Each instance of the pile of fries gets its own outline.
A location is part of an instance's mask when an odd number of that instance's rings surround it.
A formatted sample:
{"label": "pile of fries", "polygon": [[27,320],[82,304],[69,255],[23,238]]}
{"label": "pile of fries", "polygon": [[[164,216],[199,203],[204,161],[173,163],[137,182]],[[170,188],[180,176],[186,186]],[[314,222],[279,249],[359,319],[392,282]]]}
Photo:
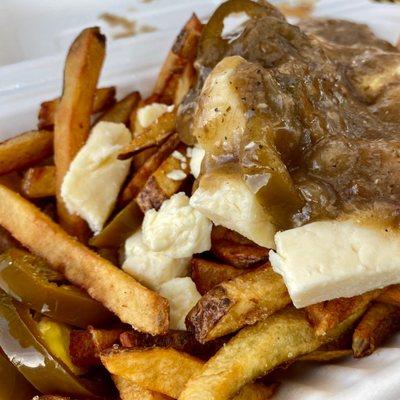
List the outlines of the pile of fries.
{"label": "pile of fries", "polygon": [[[117,102],[115,87],[97,88],[105,53],[105,39],[98,28],[84,29],[72,45],[65,63],[62,97],[40,104],[38,130],[27,132],[0,144],[0,224],[5,230],[1,232],[0,248],[3,253],[15,248],[28,249],[38,260],[43,259],[59,278],[87,292],[107,314],[101,322],[69,323],[66,353],[81,375],[69,367],[61,355],[43,342],[38,343],[38,353],[46,352],[53,361],[57,359],[75,384],[59,385],[61,378],[54,371],[58,366],[48,364],[43,372],[52,383],[45,385],[20,365],[26,361],[23,353],[15,362],[7,347],[8,330],[6,313],[0,305],[0,345],[4,353],[30,383],[41,400],[53,400],[65,398],[115,398],[112,382],[107,384],[111,391],[92,390],[88,381],[108,383],[103,372],[109,372],[122,400],[178,399],[185,400],[270,399],[279,385],[269,372],[299,362],[312,361],[327,362],[352,354],[357,358],[369,355],[400,326],[400,285],[350,298],[341,298],[299,309],[294,308],[282,278],[268,264],[268,250],[223,227],[213,227],[211,251],[191,259],[191,276],[202,297],[186,318],[187,331],[169,331],[169,301],[142,285],[120,269],[120,249],[126,239],[141,226],[143,215],[147,210],[160,207],[163,202],[179,191],[191,192],[193,183],[186,165],[183,169],[187,179],[175,180],[168,177],[170,172],[182,168],[181,163],[171,155],[174,150],[184,153],[187,147],[176,134],[176,111],[166,112],[148,128],[139,129],[136,114],[139,108],[155,102],[178,106],[197,80],[194,64],[203,26],[194,14],[183,28],[162,66],[151,96],[144,100],[136,90]],[[132,143],[119,155],[121,159],[132,158],[132,171],[121,192],[110,220],[100,233],[92,238],[85,220],[69,213],[60,194],[60,187],[70,164],[87,139],[92,126],[100,121],[123,123],[132,130]],[[9,290],[1,283],[3,303],[20,315],[24,312],[47,313],[36,308],[34,299],[28,300],[29,295],[12,296],[17,289]]]}

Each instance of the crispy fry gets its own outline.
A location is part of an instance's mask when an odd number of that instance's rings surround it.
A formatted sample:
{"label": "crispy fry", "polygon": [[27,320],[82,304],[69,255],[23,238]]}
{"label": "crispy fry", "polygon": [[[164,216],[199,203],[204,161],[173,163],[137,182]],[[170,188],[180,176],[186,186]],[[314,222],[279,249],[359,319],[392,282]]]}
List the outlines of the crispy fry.
{"label": "crispy fry", "polygon": [[[38,125],[38,129],[52,129],[54,125],[54,119],[57,108],[60,102],[59,98],[44,102],[43,102],[40,107],[38,118],[39,120]],[[105,87],[105,88],[96,89],[92,113],[94,114],[103,111],[110,106],[115,102],[115,97],[116,91],[115,87]]]}
{"label": "crispy fry", "polygon": [[380,291],[375,291],[369,292],[362,295],[349,298],[340,298],[323,302],[306,307],[306,310],[308,318],[314,327],[316,334],[320,336],[325,335],[327,331],[331,330],[345,319],[356,309],[361,307],[366,310],[371,301],[372,301],[379,295]]}
{"label": "crispy fry", "polygon": [[183,71],[181,76],[178,81],[174,96],[174,103],[177,107],[181,103],[185,96],[194,85],[196,81],[197,76],[196,75],[196,71],[194,67],[193,63],[187,63]]}
{"label": "crispy fry", "polygon": [[128,126],[130,116],[133,110],[138,106],[140,99],[140,93],[135,91],[129,94],[115,104],[109,109],[99,116],[95,123],[102,121],[118,123],[123,123]]}
{"label": "crispy fry", "polygon": [[258,377],[262,376],[279,366],[288,362],[293,359],[316,350],[325,342],[332,340],[348,329],[361,314],[365,310],[361,307],[358,309],[332,331],[323,337],[315,335],[314,329],[307,320],[302,310],[296,310],[290,307],[252,326],[244,328],[212,357],[205,365],[199,374],[192,378],[178,400],[198,400],[202,399],[215,400],[227,400],[242,387]]}
{"label": "crispy fry", "polygon": [[197,48],[202,28],[202,24],[194,13],[179,34],[166,59],[160,70],[155,86],[152,93],[160,97],[159,101],[168,104],[170,104],[174,102],[180,79],[187,64],[193,64],[194,61],[197,54]]}
{"label": "crispy fry", "polygon": [[400,328],[400,309],[393,305],[381,303],[375,303],[366,312],[357,326],[354,332],[352,346],[355,358],[359,358],[372,354],[379,345]]}
{"label": "crispy fry", "polygon": [[116,215],[103,229],[99,234],[90,239],[89,243],[92,246],[98,247],[119,248],[124,243],[126,239],[134,233],[140,226],[143,218],[143,214],[135,200],[132,200],[129,204]]}
{"label": "crispy fry", "polygon": [[[153,208],[158,209],[164,201],[170,198],[174,194],[178,192],[182,187],[189,173],[189,167],[188,163],[183,163],[172,155],[170,155],[150,177],[143,188],[139,193],[137,197],[137,202],[140,208],[144,213],[148,210]],[[182,143],[175,149],[182,154],[186,154],[186,146]],[[177,171],[183,173],[182,178],[173,176]]]}
{"label": "crispy fry", "polygon": [[[204,363],[200,360],[181,352],[171,349],[165,349],[156,348],[148,350],[118,350],[105,352],[101,354],[101,359],[106,368],[113,374],[130,380],[149,390],[163,393],[173,398],[177,399],[180,395],[189,379],[200,372]],[[262,400],[270,398],[272,389],[260,384],[249,384],[237,395],[232,398],[236,400]]]}
{"label": "crispy fry", "polygon": [[239,276],[229,281],[224,282],[216,286],[204,295],[188,315],[186,319],[186,324],[189,330],[195,333],[196,338],[199,342],[203,343],[236,331],[245,325],[252,324],[267,317],[290,304],[290,298],[283,280],[280,275],[275,273],[268,265]]}
{"label": "crispy fry", "polygon": [[41,167],[36,167],[28,169],[25,173],[23,179],[22,188],[24,195],[30,198],[39,198],[53,196],[55,195],[55,184],[56,172],[54,166],[45,166]]}
{"label": "crispy fry", "polygon": [[133,141],[128,146],[124,148],[123,152],[119,155],[119,159],[126,159],[131,157],[144,150],[152,147],[156,147],[163,143],[176,129],[176,113],[173,111],[162,114],[152,125],[140,132],[136,132]]}
{"label": "crispy fry", "polygon": [[101,365],[100,356],[100,352],[119,342],[119,336],[123,330],[121,329],[97,329],[90,327],[86,330],[71,330],[70,337],[69,354],[74,365],[81,367],[87,367]]}
{"label": "crispy fry", "polygon": [[119,392],[121,400],[167,400],[171,398],[163,394],[147,390],[143,388],[135,383],[120,377],[116,375],[113,375],[113,380]]}
{"label": "crispy fry", "polygon": [[218,226],[214,225],[212,229],[211,238],[211,242],[226,241],[231,242],[236,244],[247,245],[256,245],[255,243],[245,237],[234,231],[219,225]]}
{"label": "crispy fry", "polygon": [[0,184],[1,184],[18,193],[22,194],[22,183],[23,179],[22,176],[22,172],[21,172],[14,171],[4,175],[0,175]]}
{"label": "crispy fry", "polygon": [[207,359],[216,353],[216,352],[227,340],[216,340],[205,344],[201,344],[197,341],[192,333],[185,331],[175,331],[171,330],[165,335],[153,336],[148,334],[144,334],[134,331],[123,332],[120,336],[120,341],[123,347],[129,348],[142,349],[154,347],[170,348],[190,354],[203,359]]}
{"label": "crispy fry", "polygon": [[244,273],[245,271],[236,268],[228,265],[218,263],[205,259],[196,257],[191,260],[191,276],[196,285],[198,291],[203,295],[217,285],[225,281],[229,280],[238,276]]}
{"label": "crispy fry", "polygon": [[12,171],[19,170],[29,166],[49,156],[53,150],[53,132],[44,130],[40,130],[36,131],[30,131],[0,143],[0,175],[2,175]]}
{"label": "crispy fry", "polygon": [[34,253],[44,258],[56,269],[61,272],[73,283],[87,290],[90,296],[101,302],[118,316],[122,321],[130,324],[137,330],[154,334],[161,334],[167,332],[169,324],[168,301],[141,285],[136,280],[96,254],[67,234],[47,216],[41,212],[33,205],[14,192],[0,185],[0,224],[5,228],[23,245],[28,248]]}
{"label": "crispy fry", "polygon": [[82,31],[72,45],[68,53],[65,65],[63,93],[55,115],[54,128],[54,158],[56,169],[57,209],[60,223],[67,232],[77,237],[82,241],[86,240],[89,232],[86,224],[79,216],[69,214],[61,196],[61,187],[64,176],[68,170],[71,163],[77,153],[84,144],[89,134],[95,93],[105,54],[105,38],[100,32],[99,28],[89,28]]}
{"label": "crispy fry", "polygon": [[156,153],[155,153],[148,158],[142,166],[134,175],[123,191],[121,198],[121,204],[126,204],[137,196],[140,191],[145,185],[150,176],[158,169],[161,164],[172,152],[179,144],[179,138],[178,134],[174,134],[169,137],[165,143],[163,143]]}
{"label": "crispy fry", "polygon": [[342,350],[317,350],[305,355],[301,356],[297,361],[320,362],[328,362],[335,361],[342,358],[352,355],[353,351],[350,349],[346,349]]}
{"label": "crispy fry", "polygon": [[400,285],[393,285],[384,289],[377,299],[377,301],[385,303],[394,305],[398,307],[400,307]]}

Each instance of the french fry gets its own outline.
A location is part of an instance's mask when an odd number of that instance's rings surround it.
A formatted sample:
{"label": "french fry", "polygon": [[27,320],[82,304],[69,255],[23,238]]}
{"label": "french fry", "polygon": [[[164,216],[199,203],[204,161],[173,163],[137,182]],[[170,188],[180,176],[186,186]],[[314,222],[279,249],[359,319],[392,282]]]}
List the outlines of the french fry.
{"label": "french fry", "polygon": [[192,16],[182,29],[177,38],[160,70],[156,83],[153,90],[153,94],[160,97],[159,101],[163,103],[170,104],[174,102],[180,79],[187,64],[193,64],[194,61],[197,54],[197,48],[202,28],[202,24],[194,13]]}
{"label": "french fry", "polygon": [[377,301],[384,303],[395,305],[395,306],[400,307],[400,285],[393,285],[384,289],[377,299]]}
{"label": "french fry", "polygon": [[124,149],[119,156],[119,159],[126,159],[131,157],[142,151],[152,147],[156,147],[163,143],[170,135],[176,131],[176,112],[168,112],[161,115],[152,125],[140,132],[136,132],[133,141],[127,146]]}
{"label": "french fry", "polygon": [[70,338],[69,353],[72,361],[76,366],[83,367],[87,367],[101,365],[100,356],[100,352],[119,342],[119,337],[123,330],[121,329],[97,329],[90,327],[86,330],[72,330],[70,334]]}
{"label": "french fry", "polygon": [[44,258],[57,270],[64,274],[68,280],[87,291],[89,295],[100,302],[117,315],[122,321],[132,325],[137,330],[153,334],[161,334],[168,331],[169,323],[168,301],[140,284],[130,276],[108,262],[70,236],[47,216],[41,212],[32,204],[4,186],[0,185],[0,224],[6,229],[23,245],[28,248],[34,253]]}
{"label": "french fry", "polygon": [[400,309],[393,305],[381,303],[375,303],[366,312],[357,326],[354,332],[352,346],[354,354],[354,357],[359,358],[367,356],[373,353],[377,347],[395,332],[399,330],[400,326]]}
{"label": "french fry", "polygon": [[[52,129],[54,125],[54,119],[57,108],[60,102],[59,98],[44,102],[41,104],[38,116],[39,121],[38,124],[38,129]],[[110,106],[115,102],[115,97],[116,91],[115,87],[106,87],[104,88],[96,89],[92,113],[94,114],[100,112],[101,112]]]}
{"label": "french fry", "polygon": [[190,354],[203,359],[207,359],[216,353],[216,352],[227,340],[216,340],[205,344],[201,344],[197,341],[192,333],[185,331],[178,331],[170,330],[167,334],[163,335],[154,336],[133,331],[122,332],[119,338],[122,346],[128,348],[143,349],[155,347],[170,348]]}
{"label": "french fry", "polygon": [[119,392],[121,400],[167,400],[171,399],[171,398],[163,394],[147,390],[143,388],[135,383],[120,377],[115,374],[112,378]]}
{"label": "french fry", "polygon": [[[134,382],[147,389],[162,393],[176,399],[180,398],[181,393],[191,377],[197,375],[202,369],[204,362],[189,355],[172,349],[165,349],[156,348],[147,350],[117,350],[105,352],[101,354],[101,359],[105,367],[113,374]],[[236,400],[262,400],[270,398],[272,390],[268,387],[260,384],[249,384],[237,395],[232,398]]]}
{"label": "french fry", "polygon": [[203,295],[217,285],[225,281],[229,280],[238,276],[244,273],[246,271],[235,268],[229,265],[222,264],[218,263],[205,259],[196,257],[191,260],[191,274],[192,280],[195,282],[198,292]]}
{"label": "french fry", "polygon": [[137,107],[139,103],[141,98],[140,93],[135,91],[129,94],[119,101],[113,105],[110,109],[106,110],[103,114],[99,116],[95,123],[102,121],[118,123],[123,123],[128,126],[130,116],[133,110]]}
{"label": "french fry", "polygon": [[307,316],[314,327],[315,331],[318,336],[322,336],[339,324],[351,314],[352,314],[355,309],[364,308],[365,311],[372,300],[379,296],[380,291],[376,290],[376,291],[369,292],[361,295],[349,298],[340,298],[327,301],[306,307]]}
{"label": "french fry", "polygon": [[187,316],[186,323],[189,330],[195,333],[196,338],[199,342],[203,343],[236,331],[246,325],[253,324],[286,307],[291,301],[285,285],[280,275],[276,273],[268,265],[239,276],[229,281],[223,282],[215,287],[205,294]]}
{"label": "french fry", "polygon": [[12,171],[19,170],[30,166],[51,155],[53,151],[53,132],[45,130],[40,130],[36,131],[30,131],[0,143],[0,175],[8,173]]}
{"label": "french fry", "polygon": [[247,245],[256,245],[255,243],[245,237],[234,231],[224,227],[220,225],[214,225],[212,229],[211,235],[211,239],[212,243],[220,241],[226,241],[231,242],[236,244]]}
{"label": "french fry", "polygon": [[194,67],[193,63],[187,63],[178,82],[175,90],[174,99],[174,103],[177,107],[181,103],[186,95],[189,91],[194,85],[196,81],[197,76],[196,75],[196,71]]}
{"label": "french fry", "polygon": [[323,337],[315,335],[314,330],[302,311],[290,307],[252,326],[244,328],[224,346],[204,365],[203,369],[188,382],[184,391],[180,395],[179,400],[196,400],[200,399],[217,400],[228,400],[245,385],[257,378],[263,376],[275,368],[301,356],[316,350],[325,342],[333,340],[349,328],[364,311],[363,307],[358,308],[333,330]]}
{"label": "french fry", "polygon": [[55,195],[55,186],[56,172],[54,166],[45,166],[41,167],[35,167],[29,169],[25,172],[22,184],[22,188],[24,195],[30,198],[40,198],[47,197]]}
{"label": "french fry", "polygon": [[1,184],[18,193],[22,194],[22,183],[23,181],[22,172],[14,171],[4,175],[0,175],[0,184]]}
{"label": "french fry", "polygon": [[341,350],[317,350],[305,355],[301,356],[297,361],[318,362],[331,362],[352,355],[353,351],[350,349],[345,349]]}
{"label": "french fry", "polygon": [[[189,163],[183,163],[172,155],[170,155],[151,176],[137,196],[137,202],[140,208],[144,213],[148,210],[154,208],[158,210],[162,203],[180,190],[185,182],[189,174]],[[186,146],[182,143],[175,149],[182,154],[186,154]],[[182,178],[171,175],[177,172],[182,173]]]}
{"label": "french fry", "polygon": [[144,187],[147,181],[154,172],[159,168],[161,164],[172,152],[178,145],[180,141],[178,134],[172,134],[160,147],[157,152],[150,156],[141,167],[134,175],[132,179],[128,183],[124,189],[120,200],[121,204],[126,204],[137,196],[142,188]]}
{"label": "french fry", "polygon": [[105,38],[97,27],[84,29],[73,43],[68,53],[65,65],[63,93],[54,118],[54,158],[56,169],[57,209],[60,223],[67,232],[85,242],[89,233],[86,223],[79,216],[69,214],[61,195],[61,186],[65,175],[73,159],[85,142],[89,134],[91,122],[91,117],[96,89],[105,54]]}

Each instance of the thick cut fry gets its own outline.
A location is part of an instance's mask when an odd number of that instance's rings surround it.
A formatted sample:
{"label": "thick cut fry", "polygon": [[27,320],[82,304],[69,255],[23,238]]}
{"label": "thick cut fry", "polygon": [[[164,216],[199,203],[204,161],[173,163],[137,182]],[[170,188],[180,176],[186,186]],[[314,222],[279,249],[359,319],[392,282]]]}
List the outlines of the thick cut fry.
{"label": "thick cut fry", "polygon": [[70,338],[69,353],[72,361],[76,366],[83,367],[87,367],[101,365],[100,356],[100,352],[114,345],[119,343],[119,337],[123,330],[121,329],[97,329],[90,327],[86,330],[72,330],[70,334]]}
{"label": "thick cut fry", "polygon": [[225,340],[216,340],[205,344],[201,344],[197,341],[192,333],[185,331],[175,331],[171,330],[165,335],[154,336],[133,331],[123,332],[120,336],[120,341],[123,347],[129,348],[142,349],[155,347],[170,348],[190,354],[203,359],[207,359],[214,355],[219,348],[227,341]]}
{"label": "thick cut fry", "polygon": [[377,301],[385,303],[394,305],[398,307],[400,307],[400,285],[393,285],[384,289],[377,299]]}
{"label": "thick cut fry", "polygon": [[98,118],[95,123],[102,121],[118,123],[123,123],[128,126],[130,115],[134,109],[138,106],[141,97],[139,92],[132,92],[119,101],[101,115]]}
{"label": "thick cut fry", "polygon": [[176,94],[180,79],[186,66],[193,63],[197,54],[197,48],[202,28],[202,24],[194,13],[179,34],[160,71],[153,91],[154,94],[160,96],[160,101],[169,104],[173,103],[176,97]]}
{"label": "thick cut fry", "polygon": [[22,186],[22,188],[24,195],[30,198],[40,198],[47,197],[55,195],[55,184],[56,172],[54,166],[45,166],[41,167],[36,167],[28,169],[24,175]]}
{"label": "thick cut fry", "polygon": [[177,107],[182,101],[191,88],[195,85],[196,79],[196,71],[194,67],[193,63],[188,63],[185,67],[179,80],[176,87],[174,97],[174,103]]}
{"label": "thick cut fry", "polygon": [[375,303],[366,312],[357,326],[354,332],[352,346],[355,358],[359,358],[372,354],[379,345],[400,328],[400,309],[393,305],[381,303]]}
{"label": "thick cut fry", "polygon": [[70,236],[47,216],[41,212],[33,205],[14,192],[0,185],[0,224],[5,228],[23,245],[28,248],[34,253],[44,258],[56,269],[65,275],[68,280],[87,291],[90,296],[102,303],[119,317],[122,321],[130,324],[137,330],[153,334],[161,334],[166,332],[169,326],[168,301],[143,286],[130,276],[108,262]]}
{"label": "thick cut fry", "polygon": [[349,298],[340,298],[327,301],[306,307],[307,316],[314,327],[316,334],[320,336],[325,335],[328,331],[333,329],[351,314],[352,314],[355,309],[359,309],[361,306],[365,310],[371,302],[379,295],[380,291],[375,291],[369,292],[362,295]]}
{"label": "thick cut fry", "polygon": [[223,282],[234,278],[244,273],[246,271],[235,268],[229,265],[222,264],[211,261],[206,259],[198,258],[193,258],[191,261],[191,274],[192,280],[195,282],[198,292],[203,295],[217,285]]}
{"label": "thick cut fry", "polygon": [[[180,395],[189,379],[200,372],[205,362],[184,353],[171,349],[163,349],[155,348],[148,350],[119,350],[102,353],[101,358],[103,363],[108,370],[113,374],[132,381],[149,390],[163,393],[173,398],[177,399]],[[232,398],[236,400],[264,400],[270,398],[272,389],[260,384],[249,384],[237,395]]]}
{"label": "thick cut fry", "polygon": [[[144,213],[148,210],[154,208],[159,209],[162,203],[176,193],[179,192],[186,180],[189,174],[189,163],[183,163],[172,155],[170,155],[150,177],[143,188],[139,193],[137,197],[137,202],[140,208]],[[186,151],[186,146],[181,143],[175,150],[185,155]]]}
{"label": "thick cut fry", "polygon": [[205,365],[199,374],[193,377],[188,383],[178,400],[227,400],[245,385],[257,378],[263,376],[277,367],[305,354],[315,351],[325,342],[332,340],[348,329],[365,309],[358,309],[333,331],[322,337],[316,336],[313,328],[306,318],[302,310],[295,310],[290,307],[252,326],[244,328],[212,357]]}
{"label": "thick cut fry", "polygon": [[156,147],[163,143],[172,133],[176,131],[176,114],[174,111],[162,114],[151,126],[141,132],[136,132],[133,140],[122,152],[119,156],[120,159],[124,159],[132,157],[142,151],[152,147]]}
{"label": "thick cut fry", "polygon": [[0,175],[2,175],[15,170],[19,170],[29,166],[51,155],[53,151],[53,132],[44,130],[37,131],[30,131],[0,143]]}
{"label": "thick cut fry", "polygon": [[[38,120],[39,118],[38,127],[40,129],[52,129],[54,125],[54,119],[57,108],[60,102],[59,98],[51,100],[42,103],[39,111]],[[105,87],[105,88],[96,89],[92,113],[94,114],[103,111],[110,106],[115,102],[115,97],[116,91],[115,87]]]}
{"label": "thick cut fry", "polygon": [[171,398],[163,394],[151,391],[143,388],[135,383],[120,377],[114,374],[113,380],[119,392],[121,400],[167,400],[171,399]]}
{"label": "thick cut fry", "polygon": [[188,315],[186,319],[186,324],[189,330],[195,333],[196,338],[199,342],[203,343],[236,331],[246,325],[252,324],[286,307],[291,301],[285,285],[280,275],[275,273],[269,266],[265,266],[237,277],[229,281],[224,282],[216,286],[204,295]]}
{"label": "thick cut fry", "polygon": [[353,351],[350,349],[345,349],[341,350],[317,350],[305,355],[301,356],[297,361],[320,362],[331,362],[352,355]]}
{"label": "thick cut fry", "polygon": [[124,189],[121,198],[121,204],[126,204],[137,196],[140,191],[145,185],[147,181],[154,172],[158,169],[161,164],[172,152],[178,145],[180,140],[178,134],[174,134],[168,138],[166,142],[161,145],[157,152],[150,156],[136,173]]}
{"label": "thick cut fry", "polygon": [[85,222],[77,216],[69,214],[61,196],[61,186],[65,175],[72,161],[77,153],[84,144],[89,134],[95,93],[105,54],[105,38],[100,32],[99,28],[89,28],[82,31],[70,48],[65,64],[63,93],[55,115],[54,132],[54,158],[56,169],[57,209],[60,222],[65,230],[82,241],[86,241],[89,231]]}
{"label": "thick cut fry", "polygon": [[220,241],[226,241],[231,242],[236,244],[247,245],[253,245],[257,246],[254,242],[247,238],[234,231],[219,225],[218,226],[214,225],[212,229],[211,238],[212,243]]}

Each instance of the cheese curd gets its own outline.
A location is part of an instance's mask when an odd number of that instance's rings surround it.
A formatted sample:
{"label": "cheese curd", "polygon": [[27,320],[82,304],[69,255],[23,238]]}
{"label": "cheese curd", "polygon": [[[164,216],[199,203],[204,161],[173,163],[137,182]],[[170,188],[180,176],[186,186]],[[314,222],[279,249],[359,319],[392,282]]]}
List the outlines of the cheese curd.
{"label": "cheese curd", "polygon": [[199,147],[200,146],[196,146],[192,148],[191,152],[190,167],[191,173],[196,179],[200,176],[202,162],[205,156],[205,150]]}
{"label": "cheese curd", "polygon": [[96,233],[100,231],[113,208],[121,186],[129,172],[130,160],[120,160],[116,157],[131,140],[131,134],[124,124],[119,124],[108,122],[100,122],[93,129],[86,143],[80,150],[72,162],[69,169],[64,178],[61,188],[61,194],[68,210],[72,214],[77,214],[87,222],[92,230]]}
{"label": "cheese curd", "polygon": [[316,222],[297,228],[277,233],[275,237],[276,245],[276,252],[270,251],[270,261],[274,270],[282,275],[292,300],[296,307],[301,307],[340,297],[352,297],[374,289],[385,287],[392,284],[400,283],[400,236],[381,227],[373,226],[366,226],[350,221],[324,221]]}
{"label": "cheese curd", "polygon": [[232,174],[224,174],[215,172],[202,177],[199,186],[190,199],[190,205],[195,209],[199,211],[212,221],[215,225],[221,225],[237,232],[261,246],[269,248],[275,248],[274,241],[274,236],[276,229],[270,218],[248,186],[240,177]]}
{"label": "cheese curd", "polygon": [[170,307],[170,329],[186,330],[185,319],[190,310],[194,307],[201,297],[200,293],[198,292],[195,284],[189,276],[185,278],[176,278],[165,283],[160,288],[159,293],[169,301]]}
{"label": "cheese curd", "polygon": [[169,106],[165,104],[159,103],[153,103],[146,106],[139,108],[137,112],[137,120],[141,127],[146,128],[155,122],[159,117],[165,113],[173,111],[174,107],[173,105]]}
{"label": "cheese curd", "polygon": [[164,252],[155,252],[149,249],[143,242],[143,237],[141,231],[138,231],[127,240],[125,244],[125,252],[126,258],[123,264],[122,269],[143,284],[151,289],[156,290],[164,283],[174,278],[188,275],[190,258],[182,258],[180,259],[168,257]]}
{"label": "cheese curd", "polygon": [[182,192],[173,196],[168,200],[163,203],[159,211],[153,209],[146,212],[143,223],[143,241],[152,251],[161,252],[170,257],[177,258],[191,257],[194,253],[200,253],[211,249],[211,233],[212,225],[211,221],[189,204],[189,198]]}

